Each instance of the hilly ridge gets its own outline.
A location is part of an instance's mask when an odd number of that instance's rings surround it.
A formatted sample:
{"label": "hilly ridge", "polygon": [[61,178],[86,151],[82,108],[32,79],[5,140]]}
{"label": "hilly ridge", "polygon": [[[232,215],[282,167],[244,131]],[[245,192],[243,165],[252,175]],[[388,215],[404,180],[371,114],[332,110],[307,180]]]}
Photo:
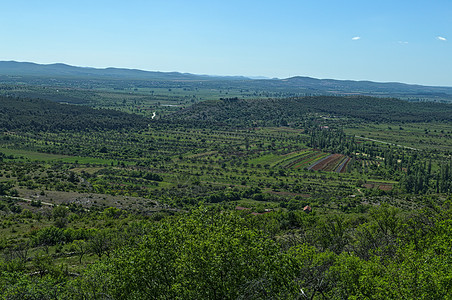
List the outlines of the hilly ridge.
{"label": "hilly ridge", "polygon": [[[111,67],[102,69],[98,68],[84,67],[78,67],[60,63],[50,64],[45,65],[27,62],[5,61],[0,61],[0,75],[19,76],[53,76],[76,77],[81,79],[94,78],[99,79],[99,78],[139,80],[205,80],[213,78],[217,76],[197,75],[187,73],[171,72],[165,72],[147,71],[135,69],[115,68]],[[247,77],[222,77],[218,76],[218,78],[227,78],[228,80],[245,79]]]}
{"label": "hilly ridge", "polygon": [[90,87],[98,88],[116,84],[120,81],[124,86],[137,87],[155,87],[156,83],[163,84],[167,87],[183,86],[184,88],[227,89],[252,90],[258,93],[271,93],[273,97],[280,94],[281,97],[315,95],[361,95],[383,97],[394,97],[412,101],[452,102],[452,87],[424,86],[392,82],[380,83],[382,82],[323,79],[299,76],[283,79],[253,79],[242,76],[213,76],[174,72],[155,72],[132,69],[111,68],[101,69],[70,66],[62,63],[45,65],[25,62],[5,61],[0,61],[0,83],[25,83],[33,85],[48,85]]}

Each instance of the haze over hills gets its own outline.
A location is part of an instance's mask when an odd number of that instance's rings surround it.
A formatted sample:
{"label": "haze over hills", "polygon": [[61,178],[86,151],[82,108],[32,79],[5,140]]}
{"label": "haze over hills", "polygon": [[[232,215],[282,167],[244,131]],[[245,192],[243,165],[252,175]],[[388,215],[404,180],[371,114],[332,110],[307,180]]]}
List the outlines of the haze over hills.
{"label": "haze over hills", "polygon": [[[27,62],[5,61],[0,61],[0,83],[13,83],[24,82],[34,84],[50,84],[53,80],[53,84],[59,80],[79,81],[81,82],[91,80],[114,81],[123,80],[140,82],[141,87],[147,81],[174,82],[197,83],[204,82],[211,85],[217,85],[220,89],[229,86],[236,88],[246,88],[275,93],[281,92],[286,94],[301,95],[366,95],[384,97],[395,97],[412,101],[427,101],[452,102],[452,87],[445,87],[414,85],[395,82],[385,83],[366,81],[338,80],[330,79],[320,79],[298,76],[285,79],[261,79],[257,77],[252,78],[241,76],[221,76],[199,75],[175,72],[164,72],[146,71],[134,69],[112,68],[101,69],[85,67],[77,67],[59,63],[46,65]],[[30,80],[39,78],[39,81]]]}
{"label": "haze over hills", "polygon": [[0,75],[21,76],[41,76],[45,77],[54,76],[75,77],[84,79],[88,78],[119,79],[152,80],[198,80],[214,78],[222,78],[231,80],[238,79],[248,79],[245,77],[228,77],[201,75],[197,75],[185,73],[173,72],[160,72],[146,71],[134,69],[112,68],[114,67],[102,69],[96,68],[71,66],[63,63],[47,64],[39,64],[28,62],[4,61],[0,61]]}

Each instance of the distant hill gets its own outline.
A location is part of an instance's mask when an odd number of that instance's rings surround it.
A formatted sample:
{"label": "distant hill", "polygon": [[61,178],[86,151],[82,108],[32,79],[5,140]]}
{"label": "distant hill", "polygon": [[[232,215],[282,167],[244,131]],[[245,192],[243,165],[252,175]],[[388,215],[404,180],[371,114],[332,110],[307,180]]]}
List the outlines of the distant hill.
{"label": "distant hill", "polygon": [[75,87],[87,87],[98,88],[108,86],[115,86],[126,82],[136,86],[145,87],[153,82],[182,85],[189,88],[224,89],[232,88],[272,93],[272,97],[278,94],[282,97],[295,96],[324,95],[359,95],[383,97],[394,97],[411,101],[428,101],[452,103],[452,87],[444,87],[413,85],[395,82],[385,83],[366,81],[360,81],[325,79],[320,79],[298,76],[285,79],[261,79],[257,77],[250,78],[241,76],[220,76],[198,75],[174,72],[155,72],[132,69],[112,68],[102,69],[70,66],[65,64],[53,64],[45,65],[26,62],[0,61],[0,83],[25,83],[35,85],[67,85]]}
{"label": "distant hill", "polygon": [[201,75],[197,75],[185,73],[173,72],[160,72],[146,71],[134,69],[112,68],[108,68],[102,69],[86,67],[80,67],[72,66],[60,63],[46,65],[27,62],[5,61],[0,61],[0,75],[17,76],[67,77],[73,77],[83,79],[93,78],[100,79],[153,80],[209,80],[213,79],[236,80],[249,79],[241,76],[236,77],[232,76],[228,77]]}
{"label": "distant hill", "polygon": [[332,79],[318,79],[307,77],[293,77],[281,81],[290,86],[303,86],[327,91],[331,93],[348,92],[357,94],[370,92],[375,94],[402,93],[406,93],[424,95],[430,95],[447,96],[452,94],[452,87],[438,87],[417,85],[413,85],[395,82],[382,83],[369,81],[334,80]]}

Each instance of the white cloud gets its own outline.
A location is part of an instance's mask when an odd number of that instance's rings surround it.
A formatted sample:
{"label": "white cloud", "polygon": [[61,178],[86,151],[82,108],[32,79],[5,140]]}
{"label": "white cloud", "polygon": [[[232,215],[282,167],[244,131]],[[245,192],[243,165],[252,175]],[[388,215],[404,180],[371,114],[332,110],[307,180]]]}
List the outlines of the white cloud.
{"label": "white cloud", "polygon": [[357,37],[353,37],[352,40],[359,40],[362,38],[359,36],[355,36]]}
{"label": "white cloud", "polygon": [[404,41],[400,41],[397,43],[404,45],[408,44],[410,42]]}
{"label": "white cloud", "polygon": [[440,36],[438,36],[437,39],[442,41],[446,41],[448,40],[444,37]]}

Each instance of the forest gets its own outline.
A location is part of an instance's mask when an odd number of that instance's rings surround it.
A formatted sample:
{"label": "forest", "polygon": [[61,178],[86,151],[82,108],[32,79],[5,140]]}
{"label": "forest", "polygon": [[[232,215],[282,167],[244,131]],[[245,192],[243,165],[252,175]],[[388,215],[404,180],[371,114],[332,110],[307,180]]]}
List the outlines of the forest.
{"label": "forest", "polygon": [[452,106],[448,104],[362,96],[304,95],[239,88],[201,88],[199,83],[156,83],[138,86],[144,79],[132,81],[134,85],[124,86],[126,81],[103,87],[101,79],[89,87],[86,80],[62,80],[58,84],[2,82],[0,89],[0,299],[412,299],[450,299],[452,294]]}

